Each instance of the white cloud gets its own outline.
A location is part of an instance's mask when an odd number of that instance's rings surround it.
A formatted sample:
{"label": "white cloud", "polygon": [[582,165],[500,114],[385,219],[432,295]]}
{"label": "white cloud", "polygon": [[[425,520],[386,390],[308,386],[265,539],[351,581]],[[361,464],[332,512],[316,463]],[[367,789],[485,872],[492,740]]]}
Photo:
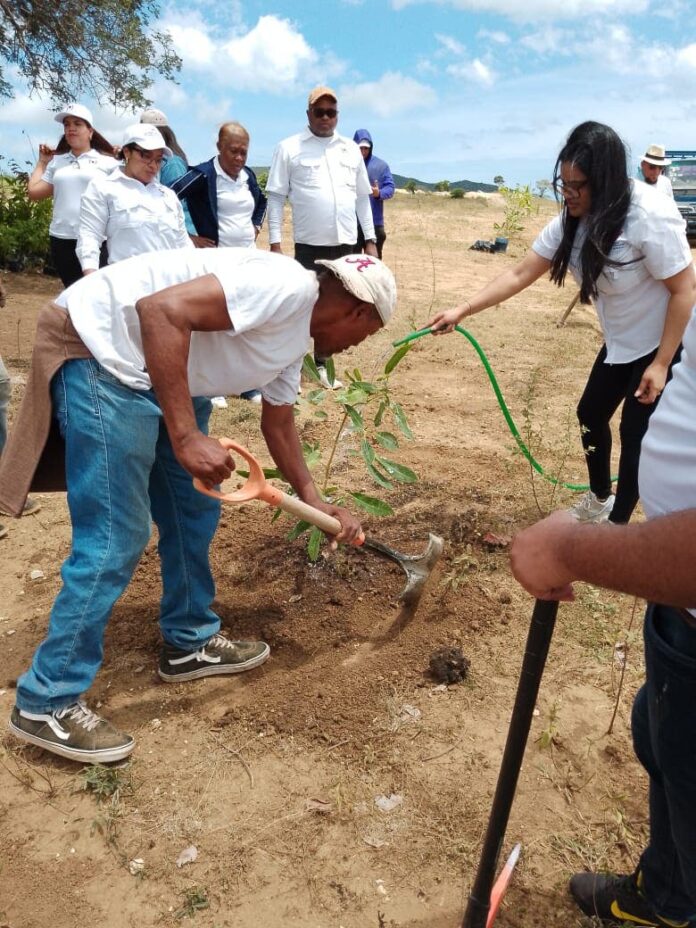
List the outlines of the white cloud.
{"label": "white cloud", "polygon": [[560,2],[556,0],[392,0],[392,7],[397,10],[425,2],[436,2],[452,6],[458,9],[482,13],[492,13],[502,15],[518,21],[552,20],[589,18],[599,14],[619,15],[624,14],[637,14],[647,11],[650,0],[564,0]]}
{"label": "white cloud", "polygon": [[496,79],[496,73],[478,57],[470,61],[464,61],[454,64],[449,65],[446,70],[451,76],[486,86],[492,86]]}
{"label": "white cloud", "polygon": [[197,68],[211,64],[215,56],[215,44],[202,28],[195,26],[185,26],[171,22],[166,28],[171,37],[176,50],[182,59],[184,66]]}
{"label": "white cloud", "polygon": [[462,55],[466,53],[466,49],[464,45],[457,40],[450,36],[441,34],[436,34],[435,37],[438,42],[443,46],[443,49],[456,55]]}
{"label": "white cloud", "polygon": [[384,118],[390,117],[396,114],[432,105],[438,99],[432,88],[398,72],[387,72],[378,80],[342,88],[339,94],[341,105],[353,106],[368,110]]}
{"label": "white cloud", "polygon": [[521,45],[540,55],[565,54],[570,53],[570,46],[574,45],[572,33],[549,25],[535,32],[524,35],[519,40]]}
{"label": "white cloud", "polygon": [[489,30],[484,28],[479,30],[477,33],[477,38],[484,40],[488,40],[497,44],[505,45],[510,43],[511,40],[507,33],[499,30]]}

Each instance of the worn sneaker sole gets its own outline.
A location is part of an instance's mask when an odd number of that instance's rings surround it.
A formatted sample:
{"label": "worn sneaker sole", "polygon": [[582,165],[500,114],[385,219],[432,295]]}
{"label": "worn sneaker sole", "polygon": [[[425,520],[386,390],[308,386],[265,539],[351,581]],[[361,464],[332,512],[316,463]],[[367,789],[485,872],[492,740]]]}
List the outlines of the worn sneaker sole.
{"label": "worn sneaker sole", "polygon": [[128,744],[117,747],[94,750],[84,750],[68,747],[39,737],[23,730],[10,721],[8,727],[12,734],[19,739],[39,747],[45,750],[71,760],[86,763],[107,763],[122,760],[131,754],[135,746],[135,741],[131,740]]}
{"label": "worn sneaker sole", "polygon": [[236,674],[250,670],[264,663],[270,655],[270,648],[266,643],[265,650],[258,655],[246,661],[235,664],[209,664],[192,671],[169,674],[158,668],[158,675],[163,681],[168,682],[186,681],[210,676]]}

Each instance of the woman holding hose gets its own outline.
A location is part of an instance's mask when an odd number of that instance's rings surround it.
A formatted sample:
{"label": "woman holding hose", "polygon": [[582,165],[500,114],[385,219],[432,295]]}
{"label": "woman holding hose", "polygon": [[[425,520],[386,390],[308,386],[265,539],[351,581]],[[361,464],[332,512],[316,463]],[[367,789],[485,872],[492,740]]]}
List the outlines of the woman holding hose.
{"label": "woman holding hose", "polygon": [[[696,277],[682,219],[673,201],[628,178],[626,149],[611,127],[590,121],[575,127],[558,155],[554,172],[554,189],[564,198],[562,212],[543,229],[525,258],[455,308],[435,315],[429,323],[434,334],[450,333],[461,320],[515,296],[547,272],[555,284],[563,286],[568,270],[580,287],[581,302],[595,304],[605,341],[594,363],[577,409],[589,474],[590,489],[570,510],[580,521],[627,523],[638,501],[638,467],[641,442],[654,409],[680,351],[682,335],[696,301]],[[621,447],[616,495],[612,494],[610,471],[611,435],[610,420],[623,401],[620,426]]]}

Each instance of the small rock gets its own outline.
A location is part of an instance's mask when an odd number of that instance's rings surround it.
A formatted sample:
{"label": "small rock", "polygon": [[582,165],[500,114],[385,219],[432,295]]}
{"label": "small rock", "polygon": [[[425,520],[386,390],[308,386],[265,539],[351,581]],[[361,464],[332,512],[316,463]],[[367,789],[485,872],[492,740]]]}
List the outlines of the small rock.
{"label": "small rock", "polygon": [[9,629],[5,634],[8,636],[14,635],[16,632],[16,630],[14,629]]}
{"label": "small rock", "polygon": [[139,666],[135,668],[133,672],[137,674],[142,672],[145,668],[145,665],[139,665]]}
{"label": "small rock", "polygon": [[128,867],[130,873],[135,876],[143,872],[145,868],[145,864],[143,858],[135,858],[129,862]]}
{"label": "small rock", "polygon": [[421,718],[421,712],[418,708],[408,704],[404,704],[401,706],[400,719],[401,721],[417,720]]}
{"label": "small rock", "polygon": [[30,580],[35,581],[40,580],[45,578],[45,574],[39,569],[33,569],[30,573]]}
{"label": "small rock", "polygon": [[302,595],[300,594],[294,594],[289,597],[288,602],[288,603],[293,604],[298,602],[302,600]]}
{"label": "small rock", "polygon": [[150,727],[154,730],[156,730],[160,728],[162,723],[160,719],[158,718],[153,718],[150,724]]}
{"label": "small rock", "polygon": [[176,861],[176,866],[180,868],[188,864],[195,862],[198,856],[198,852],[196,846],[189,846],[180,853]]}
{"label": "small rock", "polygon": [[389,796],[379,796],[375,798],[375,804],[382,812],[389,813],[403,804],[403,796],[398,794],[392,794]]}

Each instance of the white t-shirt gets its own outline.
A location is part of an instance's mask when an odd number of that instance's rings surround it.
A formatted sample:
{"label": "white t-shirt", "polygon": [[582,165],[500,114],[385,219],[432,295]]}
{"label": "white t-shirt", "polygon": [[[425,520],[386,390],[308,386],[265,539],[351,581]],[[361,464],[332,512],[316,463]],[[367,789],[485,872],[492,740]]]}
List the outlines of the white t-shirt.
{"label": "white t-shirt", "polygon": [[217,156],[213,159],[216,174],[219,247],[255,247],[255,230],[252,223],[252,217],[255,206],[253,197],[249,189],[247,171],[242,167],[236,181],[222,169]]}
{"label": "white t-shirt", "polygon": [[[316,136],[307,128],[305,131],[281,141],[274,152],[266,187],[266,193],[291,200],[294,242],[318,246],[331,246],[341,244],[354,244],[357,240],[356,211],[366,239],[375,239],[374,227],[369,199],[371,188],[363,158],[356,143],[335,133],[327,138]],[[280,224],[282,220],[282,204],[279,218],[275,200],[269,200],[269,239],[271,243],[280,242]]]}
{"label": "white t-shirt", "polygon": [[106,238],[108,248],[109,265],[141,253],[194,246],[186,231],[183,210],[175,193],[157,181],[146,184],[127,176],[120,167],[107,175],[99,175],[91,181],[82,197],[76,253],[83,270],[99,268],[99,248]]}
{"label": "white t-shirt", "polygon": [[[658,406],[650,419],[648,430],[642,442],[639,469],[639,487],[643,508],[648,518],[696,507],[696,312],[692,316],[684,334],[681,361],[674,366],[672,380],[667,384]],[[691,611],[696,616],[696,609]]]}
{"label": "white t-shirt", "polygon": [[663,174],[658,175],[656,183],[653,185],[648,184],[639,165],[636,179],[664,194],[673,200],[674,196],[671,182],[667,176]]}
{"label": "white t-shirt", "polygon": [[90,181],[99,174],[112,171],[119,163],[113,158],[92,149],[75,157],[71,152],[55,155],[48,164],[41,179],[53,186],[53,213],[49,231],[50,235],[64,239],[76,239],[78,235],[80,204],[81,198]]}
{"label": "white t-shirt", "polygon": [[[647,185],[632,182],[632,196],[624,227],[610,252],[611,258],[623,262],[634,261],[622,267],[606,267],[597,280],[598,294],[594,302],[607,346],[606,363],[626,363],[646,355],[658,346],[662,336],[670,293],[662,281],[682,271],[692,263],[692,255],[685,234],[685,224],[674,202]],[[558,215],[544,228],[532,245],[533,250],[542,257],[552,260],[562,240],[562,216]],[[569,268],[577,284],[581,283],[580,250],[586,234],[585,223],[581,219],[573,245]]]}
{"label": "white t-shirt", "polygon": [[293,404],[297,396],[303,359],[310,343],[310,317],[319,292],[316,274],[302,268],[299,263],[288,257],[254,249],[220,248],[216,249],[182,249],[145,254],[114,264],[86,277],[66,289],[57,299],[58,306],[66,307],[78,334],[99,363],[122,383],[135,390],[150,390],[135,303],[141,298],[171,286],[213,273],[222,286],[233,329],[217,332],[192,332],[188,369],[191,396],[214,396],[261,389],[264,399],[274,405]]}

